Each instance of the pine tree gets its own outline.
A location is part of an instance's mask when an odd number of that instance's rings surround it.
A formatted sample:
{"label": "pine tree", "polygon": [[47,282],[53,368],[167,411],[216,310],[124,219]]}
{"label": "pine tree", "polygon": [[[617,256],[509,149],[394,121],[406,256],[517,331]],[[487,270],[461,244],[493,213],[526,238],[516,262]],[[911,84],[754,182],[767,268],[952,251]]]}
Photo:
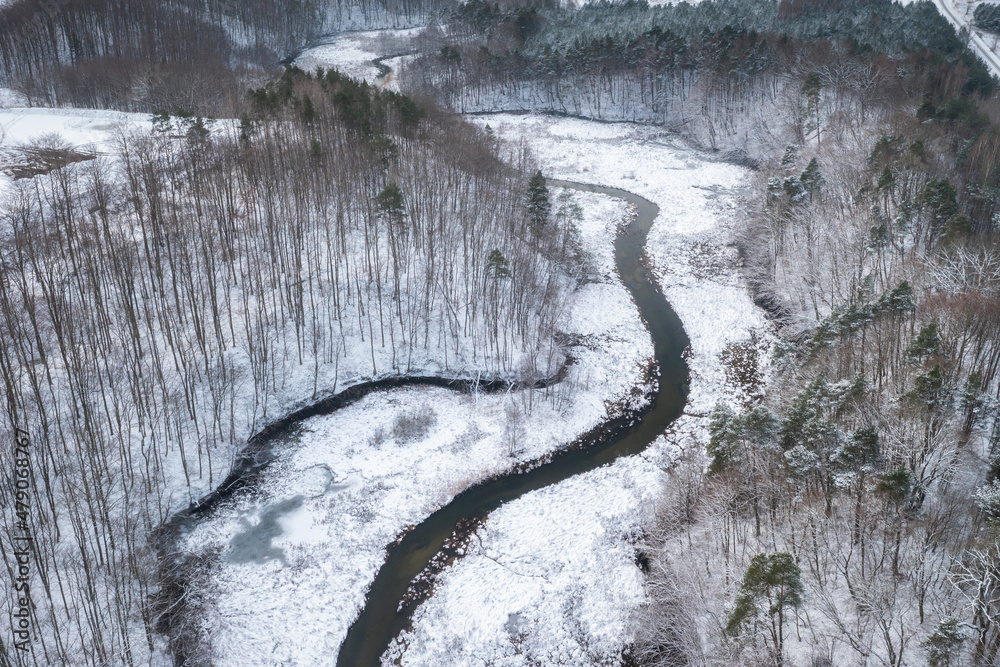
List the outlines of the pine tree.
{"label": "pine tree", "polygon": [[987,522],[991,525],[1000,528],[1000,480],[994,479],[991,484],[985,485],[979,488],[974,496],[975,502],[986,518]]}
{"label": "pine tree", "polygon": [[493,249],[489,254],[487,260],[487,275],[495,279],[510,277],[509,263],[499,249]]}
{"label": "pine tree", "polygon": [[938,328],[938,321],[935,319],[921,328],[917,336],[911,341],[906,354],[909,359],[914,360],[922,360],[932,355],[940,354],[942,350]]}
{"label": "pine tree", "polygon": [[551,209],[551,204],[545,178],[539,169],[530,179],[528,185],[526,203],[530,218],[536,229],[541,229],[548,221]]}
{"label": "pine tree", "polygon": [[825,180],[820,172],[817,160],[814,157],[808,164],[806,168],[801,175],[799,179],[804,190],[812,196],[820,190],[825,184]]}
{"label": "pine tree", "polygon": [[957,619],[950,617],[940,621],[935,629],[922,644],[927,654],[929,667],[950,667],[959,663],[960,647],[966,638],[966,634],[960,627]]}
{"label": "pine tree", "polygon": [[820,142],[820,113],[819,108],[821,91],[823,86],[818,74],[812,73],[806,79],[802,87],[801,92],[806,99],[807,113],[813,114],[814,118],[814,128],[816,131],[817,142]]}
{"label": "pine tree", "polygon": [[392,222],[400,222],[404,216],[404,203],[402,191],[394,181],[390,181],[376,197],[376,203],[383,214]]}
{"label": "pine tree", "polygon": [[805,591],[801,578],[801,570],[790,553],[780,552],[773,554],[759,554],[753,557],[745,575],[737,597],[735,608],[728,617],[725,631],[728,636],[737,636],[759,627],[757,620],[763,611],[767,618],[765,623],[772,640],[776,665],[783,665],[783,651],[785,612],[789,609],[796,610],[803,604]]}

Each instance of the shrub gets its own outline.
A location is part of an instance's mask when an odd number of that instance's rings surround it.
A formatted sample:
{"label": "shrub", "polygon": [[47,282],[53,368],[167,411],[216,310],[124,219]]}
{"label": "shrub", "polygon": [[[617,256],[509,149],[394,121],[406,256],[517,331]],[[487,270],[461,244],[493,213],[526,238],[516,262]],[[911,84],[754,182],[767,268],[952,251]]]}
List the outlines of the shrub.
{"label": "shrub", "polygon": [[395,440],[400,443],[405,443],[423,439],[436,423],[436,412],[429,406],[425,405],[415,410],[402,413],[397,416],[394,422],[392,433]]}

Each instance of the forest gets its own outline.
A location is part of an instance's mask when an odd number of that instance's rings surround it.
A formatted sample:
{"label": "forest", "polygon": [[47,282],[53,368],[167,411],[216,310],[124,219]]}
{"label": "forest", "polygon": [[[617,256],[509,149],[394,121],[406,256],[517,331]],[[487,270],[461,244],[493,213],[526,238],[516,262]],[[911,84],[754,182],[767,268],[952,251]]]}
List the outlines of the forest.
{"label": "forest", "polygon": [[742,143],[756,152],[774,140],[765,111],[775,103],[792,74],[832,56],[846,56],[835,74],[838,85],[861,86],[891,85],[890,90],[867,91],[858,112],[903,83],[890,76],[884,81],[872,80],[871,73],[917,67],[930,77],[937,63],[956,60],[969,70],[967,83],[988,93],[994,83],[983,65],[968,52],[930,2],[903,6],[887,1],[870,3],[719,2],[650,7],[644,3],[588,4],[576,12],[543,7],[519,8],[472,1],[454,10],[445,30],[425,32],[424,57],[410,77],[464,112],[502,109],[558,112],[606,120],[628,120],[661,124],[697,139],[702,145],[734,144],[733,135],[743,135]]}
{"label": "forest", "polygon": [[[249,92],[238,122],[157,114],[149,129],[121,135],[115,154],[69,164],[15,181],[6,198],[2,219],[0,360],[4,432],[27,431],[34,450],[32,520],[37,569],[33,621],[41,629],[32,660],[46,664],[146,664],[158,650],[157,568],[150,536],[161,523],[221,481],[246,438],[296,405],[307,403],[361,379],[428,371],[449,375],[479,372],[486,378],[540,378],[552,375],[564,359],[551,340],[564,291],[572,284],[564,240],[557,234],[539,235],[528,206],[526,166],[502,163],[489,137],[455,117],[396,93],[380,91],[331,71],[308,73],[290,67],[279,79]],[[15,515],[4,512],[1,548],[6,562],[13,562]],[[6,475],[2,503],[12,507],[18,488]],[[13,452],[4,447],[0,464],[14,468]],[[14,612],[5,596],[4,613]]]}
{"label": "forest", "polygon": [[239,111],[245,91],[281,74],[281,62],[320,35],[343,30],[400,27],[424,24],[443,4],[438,0],[354,0],[334,3],[300,0],[276,3],[259,0],[232,3],[224,0],[15,0],[3,8],[3,19],[0,23],[0,85],[21,92],[33,105],[105,108],[148,112],[185,110],[207,116],[232,116]]}
{"label": "forest", "polygon": [[[4,432],[28,431],[35,451],[33,512],[40,592],[32,599],[40,639],[34,664],[146,664],[163,650],[151,534],[165,519],[219,481],[246,437],[291,408],[358,379],[430,369],[532,379],[548,377],[565,361],[554,340],[565,297],[575,284],[570,227],[542,232],[546,211],[530,155],[504,162],[495,138],[452,114],[513,110],[655,124],[703,151],[750,168],[750,186],[736,215],[743,275],[778,332],[768,349],[749,341],[726,351],[728,372],[749,398],[714,408],[708,440],[674,467],[640,551],[650,601],[629,620],[635,638],[622,660],[633,665],[1000,665],[1000,333],[1000,107],[995,80],[930,2],[717,0],[650,7],[644,2],[592,3],[575,10],[543,2],[216,2],[121,0],[16,1],[0,9],[0,82],[36,104],[124,109],[152,114],[151,129],[121,135],[114,154],[81,159],[59,143],[36,147],[51,159],[6,193],[0,213],[0,369]],[[407,95],[377,89],[335,73],[278,66],[281,59],[326,31],[424,24],[417,58],[406,66]],[[14,563],[14,515],[4,514],[0,553]],[[15,504],[17,487],[4,479],[3,506]],[[0,468],[15,468],[15,452],[0,448]],[[975,20],[987,30],[995,18],[982,5]]]}

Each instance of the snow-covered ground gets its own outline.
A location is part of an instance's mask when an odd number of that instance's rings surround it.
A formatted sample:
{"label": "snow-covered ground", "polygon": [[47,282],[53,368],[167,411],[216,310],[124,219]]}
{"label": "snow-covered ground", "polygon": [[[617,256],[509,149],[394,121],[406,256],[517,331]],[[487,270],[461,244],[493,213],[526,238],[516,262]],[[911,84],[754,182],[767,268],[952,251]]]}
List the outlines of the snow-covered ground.
{"label": "snow-covered ground", "polygon": [[[606,419],[606,400],[615,400],[617,386],[625,393],[641,375],[640,368],[651,352],[639,321],[620,314],[634,311],[628,297],[598,282],[580,291],[578,304],[589,302],[597,306],[577,305],[577,328],[566,329],[584,336],[594,349],[583,347],[573,353],[581,360],[567,381],[552,389],[550,401],[536,406],[531,418],[518,425],[518,414],[526,412],[523,395],[482,398],[484,443],[473,456],[465,456],[456,436],[446,443],[437,439],[457,431],[462,408],[430,399],[433,411],[440,415],[437,426],[428,433],[430,446],[442,449],[447,455],[427,458],[447,468],[443,473],[416,468],[409,458],[405,466],[385,467],[384,476],[358,490],[354,502],[362,504],[369,495],[391,506],[384,509],[376,503],[366,511],[380,520],[357,539],[373,543],[374,565],[367,567],[364,553],[356,555],[351,543],[330,546],[332,562],[351,562],[349,569],[364,572],[337,604],[346,605],[347,621],[355,615],[365,588],[376,571],[382,548],[409,524],[418,521],[456,491],[506,465],[535,457],[569,441],[573,433],[559,431],[570,420],[582,431]],[[319,395],[373,378],[400,373],[392,346],[375,347],[345,326],[342,359],[313,366],[311,362],[284,365],[277,374],[281,384],[267,400],[267,415],[260,414],[250,383],[240,383],[235,391],[233,443],[241,443],[263,424],[317,399]],[[0,159],[18,157],[22,145],[53,136],[52,142],[86,153],[110,154],[112,176],[116,176],[113,152],[121,129],[149,132],[151,116],[103,111],[0,108],[0,125],[4,138],[0,146]],[[167,451],[162,460],[162,482],[170,505],[160,508],[167,515],[209,491],[223,478],[236,451],[222,442],[223,446],[206,467],[189,470],[176,450]],[[485,362],[469,336],[456,345],[414,346],[404,365],[412,374],[474,377]],[[365,443],[360,454],[365,458],[368,439],[356,440],[349,418],[344,427],[347,439],[330,445],[331,495],[344,476],[354,470],[366,470],[366,459],[356,462],[339,449]],[[625,213],[618,202],[589,196],[583,204],[605,224],[614,226]],[[386,493],[395,478],[409,467],[416,470],[411,486],[420,490],[422,501],[410,504],[403,498]],[[224,355],[240,377],[250,376],[246,341],[241,341]],[[145,630],[136,611],[131,642],[145,642]],[[383,414],[389,444],[399,441],[393,434],[396,414]],[[0,207],[6,204],[3,191],[14,185],[10,175],[0,175]],[[330,639],[334,653],[346,626],[342,623]],[[232,122],[220,121],[213,126],[213,132],[232,131]],[[312,485],[323,469],[313,467],[306,475]],[[511,363],[522,368],[521,352],[514,352]],[[444,464],[453,457],[465,467],[449,468]],[[353,321],[351,305],[345,305],[345,321]],[[294,341],[294,335],[279,334],[277,341]],[[169,656],[157,652],[156,659],[167,665]],[[400,404],[399,413],[409,413],[414,406]],[[388,447],[387,459],[403,461]],[[70,164],[68,170],[87,169],[85,164]],[[569,403],[572,386],[583,386]],[[473,430],[465,440],[474,442],[480,435]],[[339,525],[332,521],[327,529],[336,533]],[[271,655],[270,645],[256,656]],[[405,510],[392,507],[395,502],[407,504]],[[429,339],[438,339],[432,323]],[[163,650],[161,638],[156,637],[157,651]],[[354,493],[336,492],[338,500]],[[281,587],[280,575],[269,582]],[[258,606],[266,609],[266,593]],[[610,264],[601,271],[613,275]],[[542,402],[544,393],[531,398]],[[197,395],[207,401],[207,391]],[[171,141],[172,132],[161,140]]]}
{"label": "snow-covered ground", "polygon": [[[199,614],[210,662],[217,665],[280,664],[316,665],[332,662],[347,629],[363,605],[365,592],[383,561],[385,547],[409,526],[417,523],[469,485],[523,462],[540,458],[607,419],[612,405],[631,402],[630,391],[641,381],[652,354],[652,344],[629,295],[616,276],[611,245],[617,228],[629,216],[623,202],[597,194],[575,195],[585,214],[579,226],[593,280],[577,289],[560,329],[580,343],[569,350],[577,360],[565,381],[546,391],[472,396],[442,389],[415,388],[376,393],[334,414],[311,419],[280,460],[268,470],[258,491],[217,512],[188,535],[181,547],[206,559],[206,581],[199,585]],[[640,582],[632,576],[632,587],[641,592]]]}
{"label": "snow-covered ground", "polygon": [[121,127],[129,128],[150,127],[150,115],[106,110],[11,107],[0,107],[0,135],[4,145],[28,143],[49,135],[58,134],[68,143],[80,146],[93,146],[99,149],[107,149],[111,147]]}
{"label": "snow-covered ground", "polygon": [[471,542],[470,553],[440,575],[433,597],[415,613],[414,626],[383,659],[385,665],[398,658],[405,665],[617,665],[629,640],[627,619],[644,599],[643,580],[632,547],[651,520],[656,498],[666,479],[664,471],[685,447],[700,452],[707,439],[707,414],[718,400],[739,401],[741,391],[728,382],[721,355],[727,344],[768,337],[769,325],[738,278],[736,250],[729,246],[731,216],[737,213],[731,193],[742,185],[743,169],[715,162],[679,146],[655,128],[546,117],[497,115],[477,118],[507,140],[526,140],[549,177],[615,186],[635,192],[659,204],[661,212],[649,236],[647,251],[664,294],[683,322],[690,339],[691,390],[685,414],[647,451],[523,497],[493,512]]}
{"label": "snow-covered ground", "polygon": [[[151,127],[150,115],[101,110],[4,107],[4,96],[0,93],[0,196],[6,190],[12,179],[8,171],[9,167],[22,161],[21,148],[29,144],[45,143],[70,147],[87,154],[101,154],[113,151],[115,142],[121,131]],[[16,99],[9,96],[5,99]]]}
{"label": "snow-covered ground", "polygon": [[383,81],[380,71],[373,63],[375,59],[395,51],[402,42],[419,34],[424,28],[413,28],[399,30],[384,30],[342,33],[331,38],[325,43],[314,46],[303,51],[294,62],[296,66],[306,71],[313,72],[317,67],[332,68],[348,76],[392,89],[396,89],[394,78],[399,65],[399,58],[386,63],[394,71]]}
{"label": "snow-covered ground", "polygon": [[[442,390],[416,389],[376,394],[336,414],[312,420],[281,462],[270,470],[255,503],[239,503],[190,535],[188,545],[215,565],[203,591],[205,628],[211,637],[212,661],[219,664],[329,664],[382,559],[384,545],[469,485],[514,464],[552,451],[607,417],[607,405],[625,397],[653,351],[633,305],[614,274],[611,240],[626,211],[620,202],[596,195],[576,195],[583,209],[582,242],[600,279],[579,289],[562,329],[583,337],[583,345],[572,350],[579,362],[547,400],[537,392],[529,413],[526,393],[473,398]],[[767,326],[734,275],[735,252],[727,247],[726,192],[740,184],[741,169],[708,161],[678,146],[654,128],[535,117],[498,116],[479,119],[510,140],[526,137],[549,176],[625,188],[659,203],[662,213],[649,238],[649,254],[668,299],[680,316],[691,339],[692,388],[687,412],[664,438],[645,453],[529,495],[496,511],[472,541],[472,553],[444,574],[431,601],[419,610],[403,664],[478,664],[477,656],[516,666],[536,659],[545,664],[614,663],[627,638],[626,617],[643,599],[642,580],[631,551],[664,480],[663,470],[683,446],[702,447],[708,411],[719,397],[732,396],[718,355],[728,342],[743,340]],[[55,133],[71,145],[103,153],[111,149],[119,127],[149,125],[149,115],[100,111],[0,108],[3,147],[13,147]],[[359,67],[377,55],[355,40],[356,51],[304,66]],[[291,382],[278,404],[294,405],[293,391],[302,383]],[[358,374],[348,368],[341,387]]]}
{"label": "snow-covered ground", "polygon": [[13,89],[4,87],[0,87],[0,108],[27,106],[28,102],[27,98],[21,93]]}

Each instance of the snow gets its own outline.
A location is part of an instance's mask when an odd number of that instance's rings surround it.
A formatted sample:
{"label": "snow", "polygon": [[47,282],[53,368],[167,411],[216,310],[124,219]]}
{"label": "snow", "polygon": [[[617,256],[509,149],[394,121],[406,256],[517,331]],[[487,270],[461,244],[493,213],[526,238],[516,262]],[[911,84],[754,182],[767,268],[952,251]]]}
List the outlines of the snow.
{"label": "snow", "polygon": [[632,544],[639,535],[641,522],[648,518],[658,489],[652,477],[641,473],[642,462],[633,460],[580,476],[508,504],[494,513],[472,541],[470,555],[449,571],[430,602],[418,612],[415,634],[406,637],[409,646],[402,656],[402,664],[437,665],[482,664],[505,665],[577,665],[608,664],[620,651],[627,618],[620,611],[636,606],[643,600],[643,577],[635,564]]}
{"label": "snow", "polygon": [[[579,234],[596,281],[583,284],[574,295],[562,331],[584,337],[567,380],[547,392],[470,397],[440,389],[409,389],[373,395],[333,415],[312,420],[266,477],[254,499],[244,498],[193,531],[185,545],[212,565],[200,597],[212,664],[315,664],[329,661],[364,601],[364,593],[383,559],[386,544],[472,483],[558,448],[607,417],[608,407],[636,385],[653,350],[636,310],[614,273],[612,239],[626,212],[622,202],[598,195],[576,194],[584,213]],[[418,611],[403,664],[478,664],[476,656],[516,666],[536,659],[545,664],[615,663],[628,640],[626,618],[644,599],[641,576],[634,563],[632,546],[640,537],[664,480],[663,471],[682,448],[703,445],[708,412],[719,397],[740,398],[727,383],[719,356],[726,345],[767,328],[736,275],[726,218],[744,171],[682,148],[657,128],[530,116],[480,117],[506,139],[526,137],[548,176],[617,186],[659,203],[662,212],[650,235],[648,249],[656,274],[691,338],[692,388],[686,413],[648,452],[528,495],[495,512],[473,539],[471,553],[441,577],[434,597]],[[120,127],[148,127],[148,115],[86,110],[3,108],[0,113],[4,149],[57,133],[69,145],[109,153]],[[278,413],[311,394],[312,381],[306,372],[289,378],[275,404]],[[411,440],[394,425],[415,414],[433,415],[426,433]],[[341,370],[341,387],[364,378],[363,365]],[[433,370],[441,365],[431,358],[415,360],[415,367]],[[344,63],[366,58],[360,42]],[[171,484],[183,475],[170,469]]]}
{"label": "snow", "polygon": [[402,665],[621,665],[621,653],[629,641],[627,619],[646,598],[633,547],[652,520],[653,507],[666,479],[664,471],[685,447],[700,452],[707,439],[707,414],[717,400],[741,401],[741,391],[728,383],[721,354],[728,344],[768,335],[769,325],[738,278],[736,252],[729,244],[734,194],[743,183],[744,171],[683,148],[655,128],[535,116],[494,115],[477,118],[504,139],[526,140],[549,177],[615,186],[635,192],[659,204],[661,212],[649,236],[647,250],[662,290],[683,322],[690,341],[691,390],[685,413],[648,451],[525,496],[494,511],[472,541],[469,554],[439,576],[434,596],[416,612],[413,627],[383,659],[384,665],[398,659]]}
{"label": "snow", "polygon": [[313,72],[317,67],[332,68],[348,76],[365,81],[370,84],[386,84],[393,79],[402,58],[398,57],[386,63],[394,70],[385,81],[381,80],[379,69],[373,64],[374,60],[387,53],[384,44],[412,38],[419,34],[425,28],[411,28],[398,30],[383,30],[342,33],[332,37],[327,42],[307,48],[294,60],[294,65],[306,71]]}
{"label": "snow", "polygon": [[[371,541],[370,561],[359,561],[347,595],[339,595],[335,605],[345,605],[347,621],[357,612],[363,594],[380,561],[383,546],[406,527],[449,498],[448,488],[459,489],[497,469],[500,461],[514,462],[536,457],[564,443],[569,436],[553,427],[534,429],[529,439],[524,427],[500,433],[500,427],[524,410],[521,394],[482,400],[487,446],[464,467],[446,466],[442,473],[407,460],[415,473],[409,490],[401,487],[400,495],[389,494],[392,477],[410,472],[406,467],[386,467],[386,476],[369,479],[347,473],[369,463],[378,469],[378,459],[340,468],[351,456],[335,449],[330,452],[328,497],[351,498],[363,516],[379,516],[379,521],[356,539]],[[399,363],[392,345],[375,347],[348,326],[342,333],[337,362],[315,364],[295,361],[292,322],[286,321],[286,331],[273,330],[275,340],[289,346],[278,352],[277,383],[259,402],[250,382],[239,383],[233,393],[231,441],[240,444],[264,424],[333,391],[362,381],[407,372],[419,375],[476,376],[477,369],[493,369],[473,341],[476,331],[444,345],[414,345]],[[610,299],[593,283],[581,292],[581,299],[599,299],[608,319],[606,328],[591,327],[593,349],[581,348],[576,354],[581,361],[568,380],[548,392],[549,402],[535,409],[536,420],[558,426],[567,422],[562,413],[572,405],[582,431],[606,419],[605,399],[614,400],[617,386],[623,393],[630,389],[651,350],[632,340],[643,333],[639,322],[622,314],[633,308],[627,298]],[[236,535],[245,534],[247,563],[265,568],[281,566],[284,557],[297,557],[297,543],[308,544],[310,537],[331,541],[329,530],[339,525],[332,521],[324,529],[306,513],[320,501],[311,497],[327,487],[321,465],[304,468],[292,491],[278,485],[276,502],[241,517],[259,532],[251,534],[239,527],[221,544],[228,545]],[[120,128],[134,127],[141,135],[151,126],[149,115],[65,109],[1,109],[0,122],[5,137],[0,148],[0,158],[17,157],[19,145],[58,134],[60,141],[84,151],[110,154],[111,180],[125,181],[112,151]],[[167,516],[218,485],[236,454],[228,441],[212,437],[213,441],[204,445],[216,454],[207,466],[187,467],[176,449],[166,452],[161,462],[164,505],[160,510]],[[249,377],[249,341],[239,340],[218,355],[238,376]],[[619,204],[594,198],[586,207],[608,215],[612,229],[624,212]],[[195,386],[196,411],[204,415],[211,396],[204,385]],[[606,393],[580,391],[577,403],[568,402],[572,387],[592,384]],[[132,642],[146,639],[138,613],[130,627]],[[521,368],[527,351],[519,349],[510,352],[511,368]],[[349,542],[331,562],[354,559],[355,547]],[[153,660],[166,664],[162,636],[153,637],[157,645]],[[344,303],[344,321],[353,322],[357,304]],[[435,458],[433,450],[427,460],[444,462],[457,456],[450,449]],[[390,507],[383,510],[377,502],[415,507],[411,514]],[[212,129],[233,134],[232,121],[222,121]],[[452,405],[430,405],[441,415],[451,415]],[[430,437],[447,432],[443,416]],[[0,194],[13,183],[8,176],[0,176]],[[431,323],[428,336],[431,341],[438,339],[436,325]],[[292,544],[279,541],[283,530],[287,528]],[[382,415],[392,426],[395,415],[383,409]],[[152,140],[167,142],[176,140],[171,133]],[[348,247],[353,251],[359,238],[348,236]],[[341,442],[339,446],[354,450],[358,442]],[[138,442],[140,435],[134,427],[127,436]],[[63,168],[71,171],[85,168],[81,162]],[[346,522],[358,521],[347,507]],[[410,492],[421,497],[411,503],[405,495]],[[255,598],[250,608],[268,606]],[[253,554],[253,541],[261,542],[257,555]],[[596,367],[593,358],[603,358],[603,366]],[[344,432],[353,433],[349,419]],[[71,610],[65,610],[66,617],[75,620]],[[331,593],[342,590],[330,583]],[[603,355],[594,350],[605,344]],[[345,620],[338,625],[342,636]],[[270,655],[270,647],[258,655]],[[509,449],[519,456],[508,457]]]}
{"label": "snow", "polygon": [[[365,592],[384,559],[384,547],[470,485],[522,462],[540,459],[608,418],[610,406],[629,397],[652,356],[652,344],[630,297],[614,273],[612,239],[628,212],[623,202],[595,194],[575,195],[585,214],[579,230],[594,275],[575,292],[561,330],[581,340],[570,352],[577,359],[566,380],[547,391],[470,395],[438,388],[414,388],[376,393],[331,415],[310,419],[252,496],[241,497],[192,530],[181,547],[207,561],[197,614],[201,622],[209,662],[218,665],[271,664],[320,664],[336,653],[348,627],[363,606]],[[632,591],[641,591],[640,583],[632,577]],[[595,629],[607,620],[595,617]],[[586,530],[597,541],[600,533]]]}
{"label": "snow", "polygon": [[8,188],[13,179],[5,170],[19,160],[19,147],[39,142],[47,142],[71,147],[88,154],[106,154],[113,151],[116,139],[122,131],[151,127],[149,115],[104,110],[4,107],[4,100],[17,100],[16,93],[7,89],[0,89],[0,196]]}
{"label": "snow", "polygon": [[106,150],[112,146],[121,128],[150,127],[150,115],[105,110],[40,108],[0,108],[0,124],[4,145],[28,143],[46,135],[59,134],[66,142],[79,146],[92,146]]}
{"label": "snow", "polygon": [[21,93],[13,89],[4,87],[0,87],[0,108],[25,106],[29,103],[27,97]]}
{"label": "snow", "polygon": [[965,29],[970,32],[968,45],[970,49],[979,56],[994,77],[1000,77],[1000,44],[998,44],[998,36],[973,26],[973,16],[976,6],[983,4],[984,0],[934,0],[935,5],[940,13],[959,31]]}
{"label": "snow", "polygon": [[685,147],[656,127],[625,123],[607,123],[545,116],[490,115],[475,117],[477,122],[490,125],[499,136],[515,141],[524,136],[547,177],[600,184],[629,190],[658,204],[661,213],[650,232],[647,247],[659,285],[682,322],[691,341],[690,365],[693,379],[687,412],[707,412],[719,397],[732,393],[725,385],[725,374],[718,357],[728,344],[770,331],[764,312],[755,306],[737,270],[739,259],[733,242],[734,216],[738,214],[736,197],[744,186],[745,168],[710,159],[708,155]]}
{"label": "snow", "polygon": [[[556,449],[605,418],[607,406],[628,393],[652,352],[650,340],[614,270],[612,242],[626,211],[622,202],[595,194],[574,194],[584,213],[579,232],[590,270],[600,281],[585,283],[575,292],[562,331],[584,337],[568,379],[527,410],[527,392],[473,397],[441,389],[414,388],[374,394],[332,415],[313,419],[266,474],[259,491],[220,510],[188,535],[184,548],[206,559],[205,582],[198,604],[209,662],[220,665],[324,663],[335,654],[384,558],[384,546],[476,481]],[[527,495],[494,512],[472,539],[468,555],[440,575],[433,597],[416,612],[413,630],[386,656],[407,665],[547,665],[618,664],[629,639],[628,616],[646,599],[633,548],[650,522],[669,467],[685,448],[700,451],[706,441],[707,415],[717,400],[741,401],[740,389],[729,385],[720,355],[729,344],[767,335],[767,323],[738,278],[729,225],[745,171],[684,148],[656,128],[546,117],[497,115],[479,118],[506,139],[526,138],[548,177],[618,186],[651,199],[662,208],[646,246],[658,280],[689,334],[692,386],[685,414],[648,451]],[[396,423],[426,415],[427,432],[409,440]]]}

